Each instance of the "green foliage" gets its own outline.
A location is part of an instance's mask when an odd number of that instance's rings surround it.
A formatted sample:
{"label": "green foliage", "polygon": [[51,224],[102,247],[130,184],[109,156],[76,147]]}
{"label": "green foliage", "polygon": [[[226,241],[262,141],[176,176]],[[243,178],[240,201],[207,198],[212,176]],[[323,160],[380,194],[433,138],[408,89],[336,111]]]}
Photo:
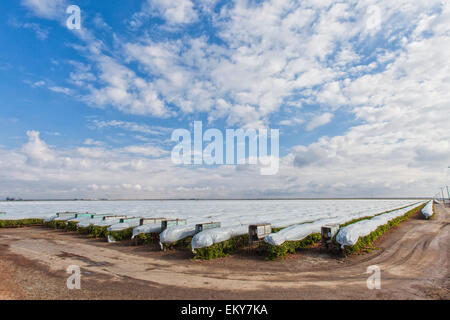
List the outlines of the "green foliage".
{"label": "green foliage", "polygon": [[191,250],[191,243],[192,237],[188,237],[172,243],[167,243],[163,244],[163,248],[166,250],[179,249],[187,249]]}
{"label": "green foliage", "polygon": [[77,231],[77,227],[78,221],[69,221],[66,226],[66,231]]}
{"label": "green foliage", "polygon": [[56,229],[65,229],[66,227],[66,222],[68,221],[56,221],[56,225],[55,223]]}
{"label": "green foliage", "polygon": [[321,239],[321,233],[314,233],[299,241],[287,241],[282,244],[278,246],[269,244],[265,242],[261,242],[260,247],[261,245],[268,255],[267,259],[274,260],[279,257],[283,259],[289,254],[295,254],[296,250],[305,248],[310,246],[320,241]]}
{"label": "green foliage", "polygon": [[55,228],[55,222],[53,221],[46,221],[48,222],[44,222],[44,226],[48,228]]}
{"label": "green foliage", "polygon": [[115,240],[117,241],[130,240],[132,236],[133,230],[133,228],[128,228],[123,230],[117,231],[107,231],[106,235],[111,237]]}
{"label": "green foliage", "polygon": [[[390,210],[385,211],[377,214],[373,216],[368,216],[355,219],[352,220],[343,224],[340,224],[339,229],[340,227],[340,229],[344,227],[355,223],[364,220],[369,220],[373,218],[374,217],[387,213],[404,208],[408,207],[407,206],[403,206],[405,207],[402,207]],[[337,233],[335,234],[332,240],[335,245],[339,246],[339,245],[336,240]]]}
{"label": "green foliage", "polygon": [[360,237],[358,241],[355,245],[346,247],[345,248],[347,254],[357,253],[363,251],[368,251],[375,249],[372,244],[373,242],[386,232],[395,226],[399,225],[402,222],[407,220],[414,214],[420,210],[426,205],[422,205],[409,211],[403,215],[392,220],[385,224],[380,226],[374,231],[368,235],[364,237]]}
{"label": "green foliage", "polygon": [[365,217],[357,218],[345,223],[339,225],[339,228],[342,228],[347,226],[358,222],[364,220],[368,220],[372,218],[374,216],[367,216]]}
{"label": "green foliage", "polygon": [[106,238],[107,236],[108,231],[107,230],[108,226],[94,226],[94,225],[89,227],[89,236],[95,238]]}
{"label": "green foliage", "polygon": [[0,228],[19,228],[29,226],[43,225],[44,221],[43,219],[21,219],[17,220],[0,220]]}
{"label": "green foliage", "polygon": [[134,239],[135,239],[135,243],[139,245],[149,245],[160,242],[159,241],[159,233],[145,233],[137,235]]}
{"label": "green foliage", "polygon": [[374,217],[387,213],[404,208],[408,207],[407,206],[403,206],[405,207],[402,207],[390,210],[385,211],[377,214],[373,216],[368,216],[354,219],[350,221],[340,225],[340,228],[342,228],[351,224],[353,224],[362,220],[369,220],[373,218]]}
{"label": "green foliage", "polygon": [[66,221],[56,220],[58,221],[53,220],[51,221],[43,223],[45,224],[43,225],[49,228],[58,229],[65,229],[66,227]]}
{"label": "green foliage", "polygon": [[90,234],[91,232],[91,226],[87,227],[79,227],[77,228],[77,232],[80,234]]}
{"label": "green foliage", "polygon": [[221,242],[205,248],[198,248],[193,250],[195,254],[194,259],[201,259],[208,260],[216,258],[225,257],[235,252],[235,251],[248,245],[249,243],[248,235],[241,235],[243,236],[234,237],[223,242]]}
{"label": "green foliage", "polygon": [[[225,257],[236,252],[237,250],[245,247],[249,245],[249,240],[248,235],[244,235],[235,237],[220,243],[215,244],[209,247],[203,248],[198,248],[193,250],[195,254],[194,259],[198,259],[209,260],[222,257]],[[278,232],[285,228],[272,228],[272,233]],[[190,249],[190,242],[189,247]]]}

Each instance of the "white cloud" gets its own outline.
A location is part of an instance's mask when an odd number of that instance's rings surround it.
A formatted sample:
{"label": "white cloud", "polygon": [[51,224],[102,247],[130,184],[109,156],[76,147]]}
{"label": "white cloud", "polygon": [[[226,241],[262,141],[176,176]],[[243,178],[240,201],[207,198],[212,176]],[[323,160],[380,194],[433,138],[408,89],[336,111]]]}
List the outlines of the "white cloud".
{"label": "white cloud", "polygon": [[27,135],[29,139],[28,143],[25,144],[22,149],[24,153],[27,157],[27,160],[31,163],[44,163],[46,164],[55,160],[55,156],[54,152],[49,149],[45,142],[40,139],[40,133],[36,131],[27,131]]}
{"label": "white cloud", "polygon": [[[421,16],[416,26],[421,32],[413,32],[414,38],[407,41],[402,49],[396,54],[387,68],[381,72],[365,75],[342,83],[337,95],[335,99],[337,105],[340,103],[352,105],[352,110],[361,124],[351,127],[344,134],[333,137],[323,137],[308,146],[298,146],[292,149],[292,153],[287,157],[307,179],[310,172],[315,174],[311,180],[318,184],[327,185],[345,181],[346,187],[338,188],[346,193],[353,189],[355,195],[360,189],[361,194],[378,194],[390,190],[394,195],[403,192],[413,194],[413,189],[418,188],[429,195],[441,184],[448,184],[445,171],[450,161],[450,139],[448,106],[450,87],[450,79],[448,69],[444,68],[447,59],[446,54],[450,48],[449,26],[443,27],[444,22],[436,16],[432,18]],[[428,32],[434,31],[434,37],[422,36],[425,26],[429,26]],[[442,14],[449,12],[448,4]]]}
{"label": "white cloud", "polygon": [[[205,35],[194,37],[187,35],[177,39],[151,39],[146,32],[139,33],[135,38],[128,39],[115,36],[114,48],[108,48],[91,33],[87,31],[77,34],[86,46],[77,46],[89,59],[92,65],[82,69],[78,67],[71,75],[72,83],[89,92],[83,99],[92,105],[102,107],[113,106],[125,113],[165,118],[201,112],[206,112],[210,121],[225,118],[229,125],[259,126],[268,124],[271,115],[279,111],[282,105],[294,100],[299,105],[317,103],[320,110],[325,104],[334,108],[355,102],[355,97],[349,98],[343,92],[352,77],[363,78],[388,59],[394,59],[401,51],[394,48],[417,26],[414,37],[419,37],[428,29],[436,28],[437,22],[442,17],[434,12],[437,5],[445,6],[439,0],[417,1],[412,5],[407,1],[369,1],[365,3],[350,1],[343,3],[309,1],[295,2],[266,1],[262,3],[242,0],[225,5],[218,11],[210,10],[216,5],[216,1],[202,1],[195,5],[190,0],[176,1],[149,0],[137,16],[146,20],[149,14],[157,14],[173,25],[193,22],[204,12],[208,12],[216,30],[215,36],[221,40],[220,44],[212,43]],[[375,3],[382,13],[380,29],[367,31],[368,10]],[[378,61],[367,61],[367,53],[361,53],[361,45],[371,45],[376,35],[383,46],[373,53]],[[24,2],[29,7],[40,12],[53,7],[29,0]]]}
{"label": "white cloud", "polygon": [[[253,178],[262,179],[258,167],[245,170],[235,166],[227,166],[216,168],[201,168],[197,171],[187,167],[175,166],[169,157],[162,157],[168,153],[150,145],[138,146],[130,146],[126,148],[112,149],[97,147],[83,147],[55,150],[48,147],[39,137],[39,132],[29,131],[29,141],[19,150],[0,150],[0,174],[3,178],[0,182],[0,193],[19,194],[24,197],[68,197],[156,198],[201,197],[240,197],[261,192],[257,190],[250,191],[254,182]],[[236,187],[235,182],[238,176],[240,180],[240,186]],[[266,184],[260,183],[263,189]]]}
{"label": "white cloud", "polygon": [[68,62],[76,69],[74,71],[70,73],[70,82],[80,87],[84,87],[89,85],[89,83],[97,80],[96,76],[94,74],[91,69],[91,66],[84,63],[77,62],[77,61],[72,60]]}
{"label": "white cloud", "polygon": [[154,88],[154,84],[138,76],[128,68],[118,63],[112,58],[104,56],[98,56],[98,67],[101,69],[100,82],[105,85],[99,89],[92,88],[91,95],[86,98],[86,101],[96,106],[103,106],[111,104],[115,105],[118,109],[126,113],[141,115],[146,115],[150,114],[159,117],[167,117],[171,114],[164,102],[159,98],[158,93]]}
{"label": "white cloud", "polygon": [[99,147],[83,147],[55,150],[39,138],[39,132],[28,131],[29,141],[19,150],[0,150],[0,194],[14,194],[27,198],[39,197],[140,198],[181,198],[186,197],[221,198],[319,196],[427,196],[442,177],[442,165],[450,160],[450,143],[440,140],[432,141],[428,138],[422,138],[421,131],[409,130],[409,136],[396,133],[395,126],[365,125],[350,130],[346,135],[321,139],[312,145],[295,147],[289,155],[281,159],[279,174],[272,176],[261,176],[258,167],[246,165],[239,166],[199,167],[193,170],[192,166],[175,166],[165,152],[148,145],[114,149]]}
{"label": "white cloud", "polygon": [[65,15],[65,11],[68,5],[66,0],[21,0],[22,4],[31,11],[37,16],[42,18],[59,20],[64,19]]}
{"label": "white cloud", "polygon": [[104,20],[101,14],[97,13],[94,18],[93,21],[94,24],[96,28],[100,29],[104,31],[111,31],[112,29]]}
{"label": "white cloud", "polygon": [[21,25],[23,26],[22,27],[26,29],[29,29],[35,32],[36,36],[39,40],[46,40],[48,36],[49,32],[48,30],[44,29],[41,27],[36,23],[25,23]]}
{"label": "white cloud", "polygon": [[305,120],[301,118],[293,117],[293,118],[280,121],[280,123],[279,124],[283,126],[292,126],[300,124],[302,124],[306,121]]}
{"label": "white cloud", "polygon": [[[142,192],[152,190],[152,195],[202,195],[206,196],[287,195],[302,196],[307,195],[424,195],[444,180],[442,170],[448,166],[450,150],[448,102],[450,98],[450,78],[447,66],[450,49],[450,3],[439,1],[351,1],[336,3],[332,1],[272,1],[258,2],[241,0],[210,13],[219,43],[213,43],[204,35],[197,38],[186,35],[178,39],[151,39],[145,32],[131,39],[118,39],[114,49],[107,48],[91,35],[82,38],[86,45],[77,48],[87,56],[91,65],[84,68],[75,67],[72,81],[89,92],[84,98],[93,105],[104,107],[112,106],[126,113],[167,117],[206,113],[210,121],[224,119],[231,125],[257,126],[268,124],[273,114],[281,113],[283,104],[289,106],[298,118],[282,120],[281,125],[293,125],[307,119],[301,113],[317,115],[306,126],[308,131],[330,122],[338,112],[344,112],[351,119],[349,128],[335,137],[323,137],[308,145],[295,146],[282,160],[279,176],[261,178],[252,167],[186,168],[172,166],[168,159],[147,159],[158,151],[134,146],[129,150],[140,151],[130,155],[122,149],[90,148],[79,149],[74,157],[60,151],[52,151],[35,133],[30,135],[30,142],[20,150],[2,151],[1,166],[5,179],[20,188],[22,181],[41,179],[44,185],[60,180],[77,189],[88,185],[107,186],[140,185]],[[158,14],[175,25],[195,21],[196,6],[170,11],[174,2],[166,5],[156,1]],[[162,133],[150,126],[120,121],[98,121],[93,124],[100,128],[118,128],[147,135]],[[375,3],[382,11],[380,28],[368,28],[367,8]],[[59,164],[52,168],[44,164],[49,162]],[[105,55],[111,49],[113,58]],[[70,177],[76,176],[78,180],[71,182]]]}
{"label": "white cloud", "polygon": [[[76,150],[78,154],[88,159],[97,158],[104,158],[112,155],[110,151],[105,149],[100,146],[95,146],[93,147],[80,147]],[[88,161],[90,160],[85,160]]]}
{"label": "white cloud", "polygon": [[85,146],[86,145],[91,146],[101,146],[105,144],[101,141],[97,141],[93,139],[89,138],[84,141]]}
{"label": "white cloud", "polygon": [[40,80],[42,81],[37,81],[33,83],[33,86],[36,87],[40,87],[45,85],[46,83],[47,82]]}
{"label": "white cloud", "polygon": [[194,4],[189,0],[178,0],[174,1],[160,0],[148,0],[148,2],[150,9],[156,12],[166,20],[170,24],[181,24],[190,23],[196,21],[198,17],[196,12],[194,9]]}
{"label": "white cloud", "polygon": [[132,28],[138,28],[142,26],[144,22],[152,17],[158,17],[162,19],[166,22],[166,26],[171,27],[191,23],[198,20],[198,14],[194,7],[192,0],[146,0],[141,11],[133,15],[130,24]]}
{"label": "white cloud", "polygon": [[160,157],[164,155],[168,155],[169,151],[162,149],[161,148],[149,145],[143,145],[141,146],[138,145],[134,146],[129,146],[122,149],[125,153],[135,154],[144,156],[155,157]]}
{"label": "white cloud", "polygon": [[310,121],[306,127],[307,130],[309,131],[313,130],[318,127],[322,126],[332,121],[333,115],[332,113],[324,113],[315,117]]}
{"label": "white cloud", "polygon": [[131,122],[127,121],[113,120],[106,121],[95,119],[91,121],[91,125],[95,128],[99,129],[108,128],[116,128],[134,132],[138,132],[143,134],[154,135],[168,135],[174,129],[165,127],[157,126],[151,126],[139,123]]}
{"label": "white cloud", "polygon": [[53,86],[48,88],[48,89],[54,92],[61,93],[62,93],[66,95],[73,95],[75,93],[74,90],[70,89],[71,88],[57,86]]}

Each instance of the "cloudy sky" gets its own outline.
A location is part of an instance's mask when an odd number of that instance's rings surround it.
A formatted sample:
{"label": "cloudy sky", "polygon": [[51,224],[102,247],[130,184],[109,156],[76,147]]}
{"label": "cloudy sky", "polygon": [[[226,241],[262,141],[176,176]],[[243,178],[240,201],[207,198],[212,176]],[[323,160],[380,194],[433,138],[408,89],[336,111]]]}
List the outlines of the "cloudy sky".
{"label": "cloudy sky", "polygon": [[[0,197],[47,198],[192,198],[332,197],[434,196],[441,185],[450,184],[450,45],[450,2],[434,0],[385,0],[347,1],[315,0],[297,1],[147,0],[111,1],[20,0],[1,2],[0,99]],[[205,128],[272,128],[280,130],[280,169],[277,175],[262,176],[256,165],[223,166],[175,165],[170,158],[172,148],[171,133],[176,128],[192,129],[193,120],[202,120]],[[81,8],[81,30],[68,30],[66,8],[73,3]]]}

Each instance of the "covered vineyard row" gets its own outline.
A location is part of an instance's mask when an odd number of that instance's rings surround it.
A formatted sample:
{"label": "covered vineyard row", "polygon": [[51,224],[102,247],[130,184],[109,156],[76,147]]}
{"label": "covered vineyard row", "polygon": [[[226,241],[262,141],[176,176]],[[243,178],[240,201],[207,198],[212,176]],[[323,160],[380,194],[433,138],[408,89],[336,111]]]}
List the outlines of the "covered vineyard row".
{"label": "covered vineyard row", "polygon": [[283,257],[300,249],[320,243],[327,247],[337,247],[344,253],[351,253],[368,247],[375,239],[395,225],[407,219],[413,214],[420,210],[427,219],[434,215],[433,201],[408,203],[400,208],[391,208],[388,203],[382,203],[367,209],[349,209],[345,216],[334,216],[329,212],[321,214],[307,215],[289,214],[285,215],[229,216],[225,216],[219,221],[208,221],[204,218],[178,219],[159,217],[130,217],[123,215],[63,212],[44,220],[35,219],[17,220],[0,220],[0,227],[17,227],[41,224],[47,227],[69,231],[73,231],[97,238],[104,238],[109,242],[130,240],[137,245],[155,245],[162,250],[173,249],[190,249],[196,259],[209,259],[226,256],[241,248],[250,247],[266,254],[270,258]]}

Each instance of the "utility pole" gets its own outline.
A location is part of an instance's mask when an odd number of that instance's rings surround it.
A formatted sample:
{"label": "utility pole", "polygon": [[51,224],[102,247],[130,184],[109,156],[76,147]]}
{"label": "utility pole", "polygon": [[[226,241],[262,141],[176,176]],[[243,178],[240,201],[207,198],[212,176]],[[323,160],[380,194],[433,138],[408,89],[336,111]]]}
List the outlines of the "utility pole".
{"label": "utility pole", "polygon": [[441,186],[440,190],[441,188],[442,198],[444,204],[445,206],[445,201],[443,189]]}
{"label": "utility pole", "polygon": [[448,197],[449,203],[450,201],[450,195],[448,186],[446,186]]}
{"label": "utility pole", "polygon": [[[448,196],[449,204],[450,202],[450,195],[448,186],[446,186]],[[448,169],[450,169],[450,166],[448,166]]]}

